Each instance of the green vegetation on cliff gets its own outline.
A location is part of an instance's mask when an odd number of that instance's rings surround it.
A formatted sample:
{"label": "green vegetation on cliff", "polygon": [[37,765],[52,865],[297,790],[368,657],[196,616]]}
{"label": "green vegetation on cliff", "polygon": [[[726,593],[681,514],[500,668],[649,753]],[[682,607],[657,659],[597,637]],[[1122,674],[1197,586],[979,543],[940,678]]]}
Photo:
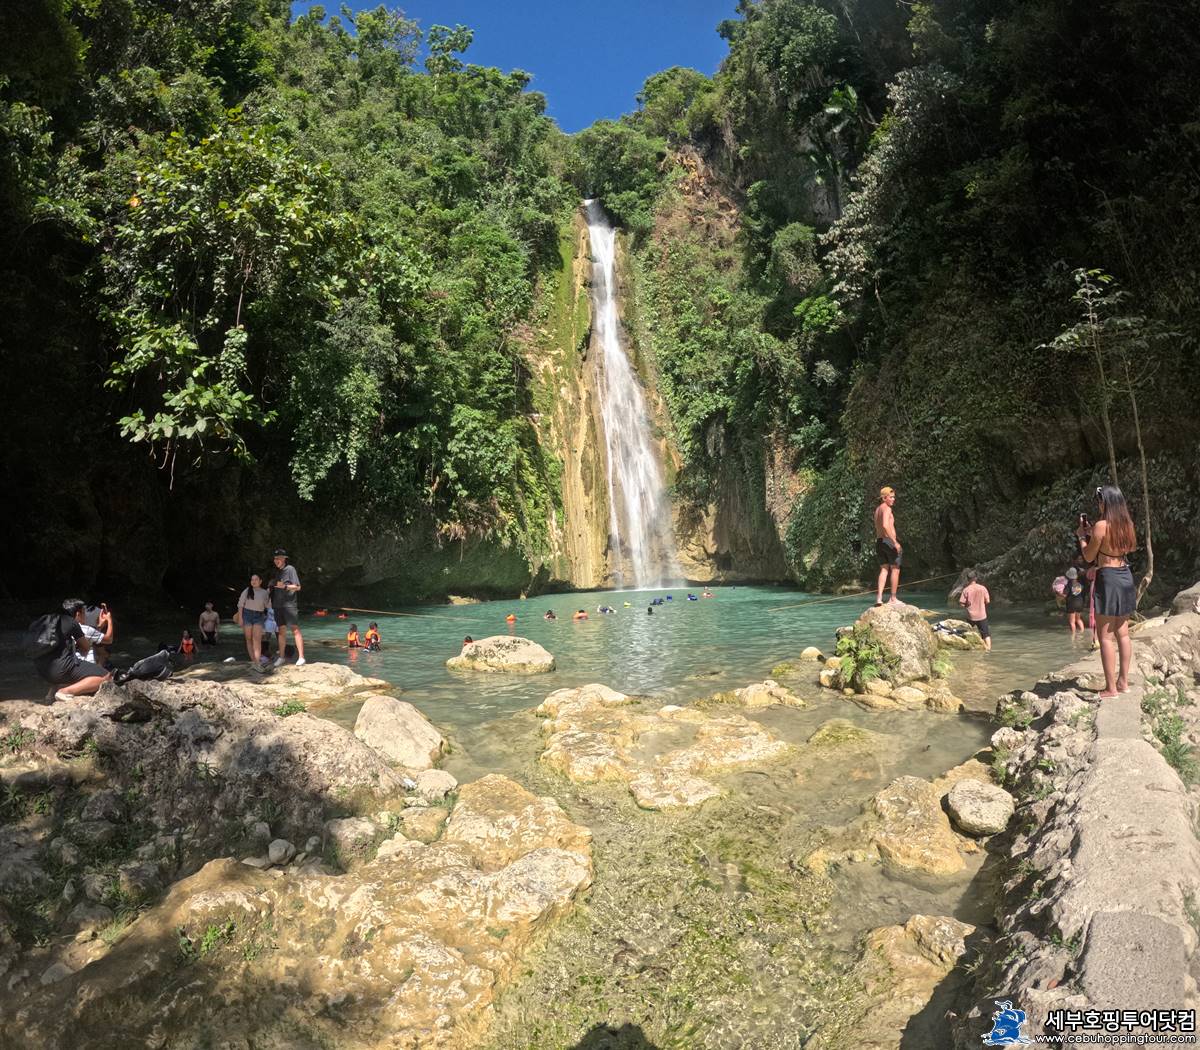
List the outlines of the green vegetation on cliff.
{"label": "green vegetation on cliff", "polygon": [[[731,52],[714,79],[672,69],[647,81],[638,112],[580,135],[583,177],[632,233],[653,348],[684,466],[676,486],[684,499],[705,499],[723,456],[787,448],[796,496],[777,517],[793,570],[800,582],[821,586],[852,577],[869,564],[869,509],[879,483],[898,486],[907,564],[920,573],[995,556],[1024,540],[1034,506],[1061,513],[1049,560],[1066,554],[1071,513],[1092,509],[1083,489],[1056,495],[1056,479],[1084,481],[1108,461],[1102,412],[1111,404],[1116,457],[1134,457],[1137,435],[1118,375],[1106,391],[1088,354],[1067,354],[1053,336],[1076,319],[1072,274],[1078,267],[1101,268],[1120,279],[1131,323],[1113,352],[1136,358],[1143,433],[1153,460],[1150,490],[1166,496],[1168,576],[1192,572],[1200,537],[1186,520],[1196,501],[1199,386],[1195,383],[1200,208],[1193,177],[1200,163],[1200,115],[1190,74],[1200,29],[1171,8],[1136,9],[1120,2],[1004,4],[935,0],[908,8],[865,0],[740,0],[737,17],[720,26]],[[1139,505],[1140,469],[1120,471],[1128,495]]]}
{"label": "green vegetation on cliff", "polygon": [[[491,538],[532,556],[543,550],[557,480],[529,419],[530,393],[512,330],[532,309],[540,278],[560,267],[560,231],[576,199],[562,175],[563,138],[525,75],[463,64],[470,31],[433,26],[425,35],[424,72],[414,65],[423,34],[400,13],[382,8],[327,18],[318,7],[292,21],[281,0],[239,0],[231,4],[42,0],[1,20],[9,46],[0,80],[0,291],[8,386],[5,487],[28,492],[37,509],[9,526],[68,532],[105,514],[88,488],[125,483],[142,470],[126,441],[163,467],[163,482],[188,490],[238,460],[246,497],[264,486],[289,505],[298,498],[400,524],[419,520],[444,539]],[[46,455],[83,480],[74,496],[43,476]],[[17,570],[6,581],[15,589],[34,588]],[[78,578],[78,566],[57,565],[53,575]]]}

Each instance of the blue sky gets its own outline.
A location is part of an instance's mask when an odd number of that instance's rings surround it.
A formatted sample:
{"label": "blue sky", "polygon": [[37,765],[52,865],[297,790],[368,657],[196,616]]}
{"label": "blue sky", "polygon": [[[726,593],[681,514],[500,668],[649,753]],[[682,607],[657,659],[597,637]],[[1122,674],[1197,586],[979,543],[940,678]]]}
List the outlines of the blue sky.
{"label": "blue sky", "polygon": [[[534,75],[531,88],[547,95],[549,113],[565,131],[574,132],[601,118],[613,118],[636,108],[635,96],[647,76],[677,64],[713,74],[727,50],[715,29],[721,20],[733,17],[736,0],[562,0],[415,0],[389,3],[387,7],[400,7],[425,28],[433,24],[466,25],[476,32],[465,61],[507,69],[521,68]],[[351,0],[353,10],[377,7],[379,1]],[[338,0],[329,0],[323,6],[331,13],[338,11]],[[295,13],[309,9],[310,3],[293,3]]]}

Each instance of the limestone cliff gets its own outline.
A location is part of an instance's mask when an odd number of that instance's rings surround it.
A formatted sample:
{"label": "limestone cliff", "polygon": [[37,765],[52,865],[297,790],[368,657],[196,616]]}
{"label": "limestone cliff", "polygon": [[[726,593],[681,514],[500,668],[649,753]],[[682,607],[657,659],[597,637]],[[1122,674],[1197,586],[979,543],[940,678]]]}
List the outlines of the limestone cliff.
{"label": "limestone cliff", "polygon": [[552,284],[542,289],[541,320],[523,333],[524,355],[533,378],[535,418],[539,441],[560,466],[561,500],[549,524],[550,550],[546,560],[547,584],[587,588],[602,587],[607,575],[608,517],[606,469],[600,432],[593,371],[588,365],[591,331],[588,287],[591,267],[586,225],[578,211],[560,237],[560,255],[562,264]]}

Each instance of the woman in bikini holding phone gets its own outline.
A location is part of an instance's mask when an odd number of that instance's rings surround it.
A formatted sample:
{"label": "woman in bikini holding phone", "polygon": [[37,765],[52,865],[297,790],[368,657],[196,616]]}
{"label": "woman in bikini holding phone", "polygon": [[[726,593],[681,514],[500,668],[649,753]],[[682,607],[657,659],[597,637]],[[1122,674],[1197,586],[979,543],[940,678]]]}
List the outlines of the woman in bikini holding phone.
{"label": "woman in bikini holding phone", "polygon": [[[1102,664],[1105,677],[1105,688],[1099,695],[1101,699],[1114,697],[1128,690],[1128,672],[1131,661],[1131,646],[1127,622],[1136,605],[1136,590],[1126,556],[1136,548],[1136,535],[1124,496],[1116,486],[1100,486],[1096,491],[1100,514],[1084,544],[1083,557],[1096,565],[1095,590],[1095,609]],[[1081,522],[1076,534],[1083,540],[1085,530]]]}

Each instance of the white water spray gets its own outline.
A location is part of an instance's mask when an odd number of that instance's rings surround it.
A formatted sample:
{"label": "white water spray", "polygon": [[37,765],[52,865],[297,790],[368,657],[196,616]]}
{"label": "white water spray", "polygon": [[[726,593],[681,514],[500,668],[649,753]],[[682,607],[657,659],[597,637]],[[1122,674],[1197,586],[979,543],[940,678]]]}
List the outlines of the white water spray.
{"label": "white water spray", "polygon": [[615,231],[596,199],[584,201],[593,261],[592,291],[595,342],[601,349],[597,387],[608,462],[608,491],[610,511],[610,545],[613,552],[613,574],[620,586],[653,587],[677,576],[670,509],[657,453],[651,438],[652,421],[644,392],[621,342],[616,297],[615,262]]}

